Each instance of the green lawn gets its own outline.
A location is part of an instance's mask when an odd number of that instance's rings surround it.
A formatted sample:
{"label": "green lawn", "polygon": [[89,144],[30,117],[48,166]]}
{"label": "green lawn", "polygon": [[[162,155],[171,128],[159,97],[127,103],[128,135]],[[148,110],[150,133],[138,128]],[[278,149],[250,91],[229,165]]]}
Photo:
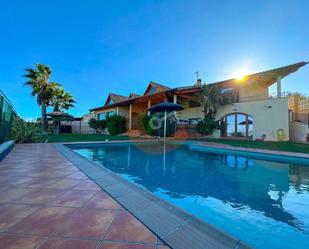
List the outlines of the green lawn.
{"label": "green lawn", "polygon": [[219,139],[213,139],[209,138],[203,141],[215,142],[218,143],[225,144],[237,147],[254,148],[263,149],[274,150],[285,151],[296,152],[305,153],[309,153],[309,144],[298,143],[294,142],[278,142],[258,141],[247,141],[239,140]]}
{"label": "green lawn", "polygon": [[128,140],[131,138],[127,136],[116,136],[97,134],[68,134],[54,135],[50,134],[47,138],[48,142],[52,143],[53,142],[78,142],[97,141],[105,141],[106,139],[111,140]]}

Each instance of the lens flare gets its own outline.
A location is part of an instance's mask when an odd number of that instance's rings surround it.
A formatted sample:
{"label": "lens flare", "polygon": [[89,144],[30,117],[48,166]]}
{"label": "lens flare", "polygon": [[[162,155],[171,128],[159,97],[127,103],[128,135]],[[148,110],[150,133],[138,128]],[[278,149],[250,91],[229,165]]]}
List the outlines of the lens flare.
{"label": "lens flare", "polygon": [[246,77],[247,73],[248,75],[247,70],[243,69],[241,69],[239,70],[236,72],[235,71],[234,78],[238,81],[243,81]]}

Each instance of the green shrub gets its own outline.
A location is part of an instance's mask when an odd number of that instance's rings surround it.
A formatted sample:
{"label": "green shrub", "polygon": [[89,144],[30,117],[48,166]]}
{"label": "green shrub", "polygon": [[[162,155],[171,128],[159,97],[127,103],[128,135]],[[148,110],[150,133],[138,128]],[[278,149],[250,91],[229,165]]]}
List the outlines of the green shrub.
{"label": "green shrub", "polygon": [[[146,114],[144,117],[144,126],[147,134],[151,136],[158,136],[163,137],[164,135],[164,113],[155,113],[149,116]],[[173,116],[169,116],[167,120],[166,127],[166,137],[172,136],[176,131],[177,125],[177,119]],[[155,130],[154,127],[159,127]]]}
{"label": "green shrub", "polygon": [[98,122],[95,118],[91,118],[88,122],[89,127],[95,130],[95,133],[99,132],[98,131],[99,126]]}
{"label": "green shrub", "polygon": [[97,123],[98,123],[97,127],[98,125],[98,131],[99,129],[100,133],[103,133],[107,126],[106,120],[98,120]]}
{"label": "green shrub", "polygon": [[209,112],[205,117],[203,120],[198,123],[198,132],[203,135],[211,135],[215,129],[219,129],[220,127],[220,123],[219,121],[215,121],[211,112]]}
{"label": "green shrub", "polygon": [[41,138],[40,127],[38,123],[26,122],[21,119],[17,117],[16,116],[13,120],[10,138],[11,139],[15,140],[16,143],[29,143],[36,142],[40,141]]}
{"label": "green shrub", "polygon": [[103,133],[105,128],[106,128],[106,120],[98,120],[94,118],[91,118],[88,122],[90,128],[94,129],[95,131],[95,133]]}
{"label": "green shrub", "polygon": [[150,135],[151,136],[156,136],[157,134],[157,130],[152,129],[152,128],[149,123],[152,116],[150,116],[147,114],[145,114],[143,119],[143,123],[146,134]]}
{"label": "green shrub", "polygon": [[111,135],[117,135],[126,132],[126,121],[125,117],[118,115],[114,115],[112,116],[108,116],[106,120],[106,124],[108,131],[110,134]]}

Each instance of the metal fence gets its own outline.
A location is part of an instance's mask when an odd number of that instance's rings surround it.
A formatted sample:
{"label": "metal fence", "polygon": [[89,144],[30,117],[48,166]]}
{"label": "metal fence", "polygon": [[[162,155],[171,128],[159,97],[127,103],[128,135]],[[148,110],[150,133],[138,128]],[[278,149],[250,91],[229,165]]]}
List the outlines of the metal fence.
{"label": "metal fence", "polygon": [[16,116],[16,113],[11,103],[6,97],[2,91],[0,89],[0,143],[1,143],[7,139],[9,134],[11,130],[12,122],[14,116]]}

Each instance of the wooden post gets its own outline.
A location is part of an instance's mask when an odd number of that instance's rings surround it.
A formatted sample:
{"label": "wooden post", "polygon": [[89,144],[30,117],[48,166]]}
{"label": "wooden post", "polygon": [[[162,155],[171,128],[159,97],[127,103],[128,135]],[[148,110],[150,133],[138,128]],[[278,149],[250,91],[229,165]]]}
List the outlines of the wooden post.
{"label": "wooden post", "polygon": [[132,104],[130,104],[129,109],[129,130],[133,129],[132,128]]}

